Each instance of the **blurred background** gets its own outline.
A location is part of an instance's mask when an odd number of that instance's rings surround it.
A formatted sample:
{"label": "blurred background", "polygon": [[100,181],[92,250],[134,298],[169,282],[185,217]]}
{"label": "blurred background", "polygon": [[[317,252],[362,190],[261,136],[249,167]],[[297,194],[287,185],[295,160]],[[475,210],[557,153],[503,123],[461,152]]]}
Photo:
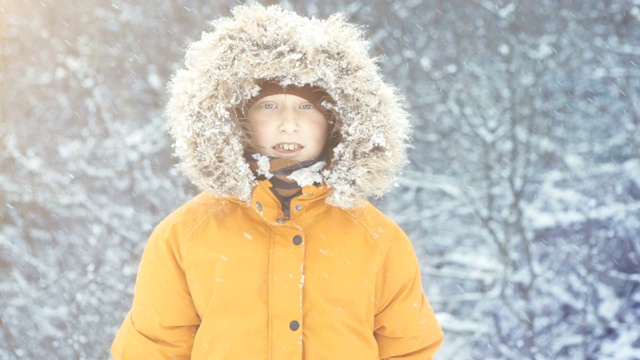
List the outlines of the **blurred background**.
{"label": "blurred background", "polygon": [[[509,0],[263,1],[322,18],[339,11],[364,28],[387,81],[396,85],[406,97],[415,129],[411,160],[392,192],[375,203],[397,221],[411,237],[422,265],[424,286],[447,335],[438,359],[640,359],[640,7],[640,0]],[[110,343],[130,305],[138,263],[147,238],[156,223],[197,192],[177,171],[163,120],[167,80],[182,64],[185,47],[240,1],[206,0],[138,1],[112,0],[1,0],[0,17],[0,359],[108,359]]]}

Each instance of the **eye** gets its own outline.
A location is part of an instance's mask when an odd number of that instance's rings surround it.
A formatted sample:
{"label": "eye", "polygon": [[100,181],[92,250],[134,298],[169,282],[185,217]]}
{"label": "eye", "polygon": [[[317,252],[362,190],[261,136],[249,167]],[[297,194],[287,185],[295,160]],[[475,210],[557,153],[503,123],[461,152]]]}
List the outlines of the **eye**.
{"label": "eye", "polygon": [[306,103],[299,106],[301,107],[299,108],[307,110],[311,109],[315,109],[314,108],[313,104],[309,103]]}
{"label": "eye", "polygon": [[266,102],[262,104],[262,107],[265,109],[275,109],[276,107],[277,106],[273,103],[269,102]]}

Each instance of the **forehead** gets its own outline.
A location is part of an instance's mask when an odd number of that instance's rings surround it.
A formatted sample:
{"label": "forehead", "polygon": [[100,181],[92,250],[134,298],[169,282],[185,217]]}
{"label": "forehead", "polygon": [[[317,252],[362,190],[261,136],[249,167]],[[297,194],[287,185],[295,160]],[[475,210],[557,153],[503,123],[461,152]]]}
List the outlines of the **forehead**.
{"label": "forehead", "polygon": [[265,101],[290,102],[308,102],[310,101],[304,98],[293,94],[288,94],[284,93],[282,94],[275,94],[263,97],[263,98],[258,101],[259,102]]}

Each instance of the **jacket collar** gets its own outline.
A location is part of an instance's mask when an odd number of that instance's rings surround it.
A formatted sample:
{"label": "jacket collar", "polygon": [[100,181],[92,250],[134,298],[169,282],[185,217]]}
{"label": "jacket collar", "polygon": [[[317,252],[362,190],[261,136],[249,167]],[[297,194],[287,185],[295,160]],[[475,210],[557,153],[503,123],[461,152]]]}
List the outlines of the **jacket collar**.
{"label": "jacket collar", "polygon": [[290,218],[286,220],[280,201],[270,189],[272,185],[268,180],[263,180],[258,182],[257,186],[253,189],[251,197],[251,208],[261,217],[267,222],[277,224],[285,224],[289,222],[296,222],[303,219],[315,216],[327,210],[331,206],[326,203],[325,199],[331,195],[332,191],[327,185],[310,185],[302,187],[302,194],[292,199],[290,207]]}

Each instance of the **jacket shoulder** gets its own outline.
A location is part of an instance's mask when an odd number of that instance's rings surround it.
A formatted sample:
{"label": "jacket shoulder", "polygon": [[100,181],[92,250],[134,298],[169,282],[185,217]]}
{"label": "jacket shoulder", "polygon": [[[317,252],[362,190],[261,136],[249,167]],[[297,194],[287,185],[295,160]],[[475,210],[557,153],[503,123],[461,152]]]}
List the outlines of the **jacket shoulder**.
{"label": "jacket shoulder", "polygon": [[386,215],[372,204],[367,201],[362,207],[345,210],[359,225],[363,227],[370,236],[378,245],[383,255],[387,252],[388,247],[393,243],[399,241],[403,242],[408,240],[407,236],[397,223]]}
{"label": "jacket shoulder", "polygon": [[230,203],[229,199],[215,197],[213,194],[203,192],[193,198],[172,212],[160,222],[154,231],[154,235],[174,240],[184,244],[198,228],[215,214],[219,210]]}

